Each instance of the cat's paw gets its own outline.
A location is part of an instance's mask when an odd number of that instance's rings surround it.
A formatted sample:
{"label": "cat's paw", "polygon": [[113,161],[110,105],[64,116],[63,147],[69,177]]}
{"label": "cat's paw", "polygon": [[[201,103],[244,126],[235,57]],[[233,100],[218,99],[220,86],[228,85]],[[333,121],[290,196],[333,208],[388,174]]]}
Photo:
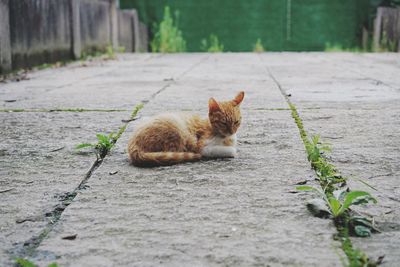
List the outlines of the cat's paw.
{"label": "cat's paw", "polygon": [[207,146],[205,147],[204,147],[201,154],[205,157],[210,158],[232,158],[236,157],[236,148],[231,146]]}

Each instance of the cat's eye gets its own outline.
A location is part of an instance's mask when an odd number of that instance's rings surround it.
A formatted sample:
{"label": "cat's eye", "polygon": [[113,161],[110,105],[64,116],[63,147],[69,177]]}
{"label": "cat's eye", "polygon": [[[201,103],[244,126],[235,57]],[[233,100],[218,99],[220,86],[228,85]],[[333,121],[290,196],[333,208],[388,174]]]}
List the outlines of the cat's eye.
{"label": "cat's eye", "polygon": [[238,120],[233,123],[236,125],[237,125],[241,122]]}

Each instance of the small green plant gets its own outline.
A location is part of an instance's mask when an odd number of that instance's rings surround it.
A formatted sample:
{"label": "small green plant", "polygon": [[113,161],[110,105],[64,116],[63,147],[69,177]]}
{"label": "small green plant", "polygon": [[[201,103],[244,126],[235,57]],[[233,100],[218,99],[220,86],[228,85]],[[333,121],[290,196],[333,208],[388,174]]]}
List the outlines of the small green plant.
{"label": "small green plant", "polygon": [[93,49],[86,50],[81,52],[81,55],[79,60],[82,62],[87,60],[91,60],[94,58],[100,58],[104,60],[111,60],[116,59],[116,52],[122,52],[124,51],[120,48],[116,49],[112,48],[114,47],[110,44],[101,50],[97,50]]}
{"label": "small green plant", "polygon": [[[114,131],[107,135],[103,134],[96,134],[98,141],[97,143],[82,143],[77,145],[76,148],[78,150],[86,148],[94,148],[96,152],[96,155],[98,159],[103,159],[107,154],[113,147],[117,141],[124,132],[125,131],[128,124],[124,124],[115,135]],[[136,117],[140,110],[144,107],[144,103],[138,103],[134,108],[130,116],[132,120]]]}
{"label": "small green plant", "polygon": [[[362,266],[367,267],[378,266],[383,260],[382,256],[375,261],[371,259],[362,251],[353,247],[352,243],[349,237],[350,234],[357,236],[364,237],[370,236],[372,231],[377,231],[371,220],[361,216],[354,216],[354,212],[350,211],[350,207],[354,205],[364,204],[370,202],[376,203],[376,199],[371,196],[368,192],[360,191],[350,191],[350,188],[342,189],[346,184],[347,178],[338,174],[334,165],[329,163],[325,153],[332,151],[330,145],[321,143],[318,135],[313,136],[310,140],[296,108],[288,99],[289,106],[292,112],[292,116],[297,124],[299,131],[307,152],[307,157],[319,179],[320,189],[310,186],[298,186],[296,189],[306,191],[315,191],[322,197],[308,201],[307,207],[315,216],[322,217],[333,217],[336,228],[338,232],[336,236],[341,243],[341,247],[347,258],[348,262],[343,264],[347,266],[356,267]],[[371,188],[375,189],[364,182],[362,182]]]}
{"label": "small green plant", "polygon": [[349,210],[350,206],[355,205],[365,204],[369,202],[377,203],[376,199],[372,197],[370,193],[363,191],[352,191],[348,192],[345,190],[338,190],[333,193],[333,197],[328,198],[330,208],[334,217],[338,217],[342,215]]}
{"label": "small green plant", "polygon": [[144,104],[142,103],[140,103],[136,105],[133,110],[130,117],[131,119],[135,119],[138,114],[140,111],[144,106]]}
{"label": "small green plant", "polygon": [[[310,140],[305,134],[303,139],[307,153],[307,157],[310,162],[312,167],[320,179],[321,182],[321,186],[325,187],[326,186],[330,186],[337,183],[344,182],[345,178],[341,177],[337,172],[334,165],[333,165],[327,161],[325,154],[332,151],[331,150],[330,144],[320,142],[320,135],[313,135]],[[333,191],[332,187],[331,189],[327,191]]]}
{"label": "small green plant", "polygon": [[217,36],[213,34],[212,33],[209,37],[209,38],[208,42],[207,39],[202,39],[200,49],[205,52],[223,52],[224,50],[224,45],[221,43],[220,42]]}
{"label": "small green plant", "polygon": [[392,40],[389,39],[388,35],[386,30],[385,29],[382,33],[382,37],[380,43],[380,47],[379,52],[397,52],[397,45],[396,41]]}
{"label": "small green plant", "polygon": [[103,159],[115,144],[115,135],[114,133],[110,133],[109,135],[100,134],[96,134],[96,136],[98,140],[98,142],[94,144],[90,143],[83,143],[76,146],[76,149],[80,150],[81,149],[90,147],[95,149],[97,157],[100,159]]}
{"label": "small green plant", "polygon": [[253,52],[262,53],[260,52],[265,52],[265,50],[263,46],[260,38],[258,38],[254,46],[253,47]]}
{"label": "small green plant", "polygon": [[328,42],[328,43],[325,44],[325,48],[324,51],[327,52],[352,52],[356,53],[365,52],[364,49],[357,47],[353,47],[347,48],[340,44],[332,44]]}
{"label": "small green plant", "polygon": [[155,34],[153,39],[150,44],[151,46],[152,52],[171,53],[182,52],[186,52],[186,42],[181,31],[178,24],[179,20],[179,13],[177,10],[175,13],[175,23],[168,5],[164,9],[163,19],[159,25],[154,24],[154,30]]}
{"label": "small green plant", "polygon": [[324,200],[329,208],[331,215],[335,218],[343,215],[344,213],[349,211],[350,206],[355,205],[365,204],[371,201],[372,202],[377,203],[376,199],[372,197],[370,193],[363,191],[352,191],[348,192],[345,190],[337,190],[332,193],[334,194],[326,194],[328,193],[321,190],[311,186],[299,186],[295,189],[303,191],[314,191],[318,193]]}
{"label": "small green plant", "polygon": [[[15,261],[15,265],[18,267],[37,267],[37,265],[30,261],[22,258],[17,258]],[[58,267],[57,263],[52,263],[47,266],[49,267]]]}
{"label": "small green plant", "polygon": [[125,53],[126,52],[126,48],[123,46],[119,46],[117,50],[118,53]]}
{"label": "small green plant", "polygon": [[108,45],[106,48],[106,54],[105,52],[107,59],[115,59],[116,57],[115,51],[112,45]]}
{"label": "small green plant", "polygon": [[321,160],[321,154],[324,152],[331,152],[331,149],[330,144],[326,143],[321,143],[320,141],[320,137],[319,135],[315,135],[311,137],[311,139],[306,143],[306,147],[308,158],[308,159],[311,163],[315,165],[317,162]]}

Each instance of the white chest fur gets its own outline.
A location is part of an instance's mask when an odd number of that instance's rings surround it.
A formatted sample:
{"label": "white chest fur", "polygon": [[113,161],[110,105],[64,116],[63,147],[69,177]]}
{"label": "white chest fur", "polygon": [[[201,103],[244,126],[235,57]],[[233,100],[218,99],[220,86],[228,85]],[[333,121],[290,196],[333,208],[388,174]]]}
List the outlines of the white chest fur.
{"label": "white chest fur", "polygon": [[[202,150],[201,152],[202,156],[212,158],[229,158],[236,157],[236,150],[237,138],[235,133],[234,135],[227,137],[223,138],[219,137],[214,137],[210,139],[205,142],[205,146]],[[227,145],[225,144],[227,140],[227,139],[231,141],[232,145]]]}

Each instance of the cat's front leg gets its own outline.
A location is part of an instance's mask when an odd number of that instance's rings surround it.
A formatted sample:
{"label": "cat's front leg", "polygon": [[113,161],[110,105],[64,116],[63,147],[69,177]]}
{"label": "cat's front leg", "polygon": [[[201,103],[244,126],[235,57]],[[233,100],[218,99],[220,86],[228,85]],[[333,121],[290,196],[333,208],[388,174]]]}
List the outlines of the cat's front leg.
{"label": "cat's front leg", "polygon": [[234,135],[227,137],[223,140],[223,145],[228,146],[232,146],[236,147],[237,143],[237,138],[235,133]]}
{"label": "cat's front leg", "polygon": [[224,138],[215,137],[210,139],[204,140],[203,146],[201,148],[201,153],[203,157],[212,158],[232,158],[236,157],[237,153],[236,146],[237,141],[236,140],[236,135],[233,135],[228,137]]}
{"label": "cat's front leg", "polygon": [[217,146],[206,146],[202,149],[201,153],[203,157],[212,158],[232,158],[236,157],[237,151],[236,153],[236,148],[232,146],[227,146],[219,145]]}

